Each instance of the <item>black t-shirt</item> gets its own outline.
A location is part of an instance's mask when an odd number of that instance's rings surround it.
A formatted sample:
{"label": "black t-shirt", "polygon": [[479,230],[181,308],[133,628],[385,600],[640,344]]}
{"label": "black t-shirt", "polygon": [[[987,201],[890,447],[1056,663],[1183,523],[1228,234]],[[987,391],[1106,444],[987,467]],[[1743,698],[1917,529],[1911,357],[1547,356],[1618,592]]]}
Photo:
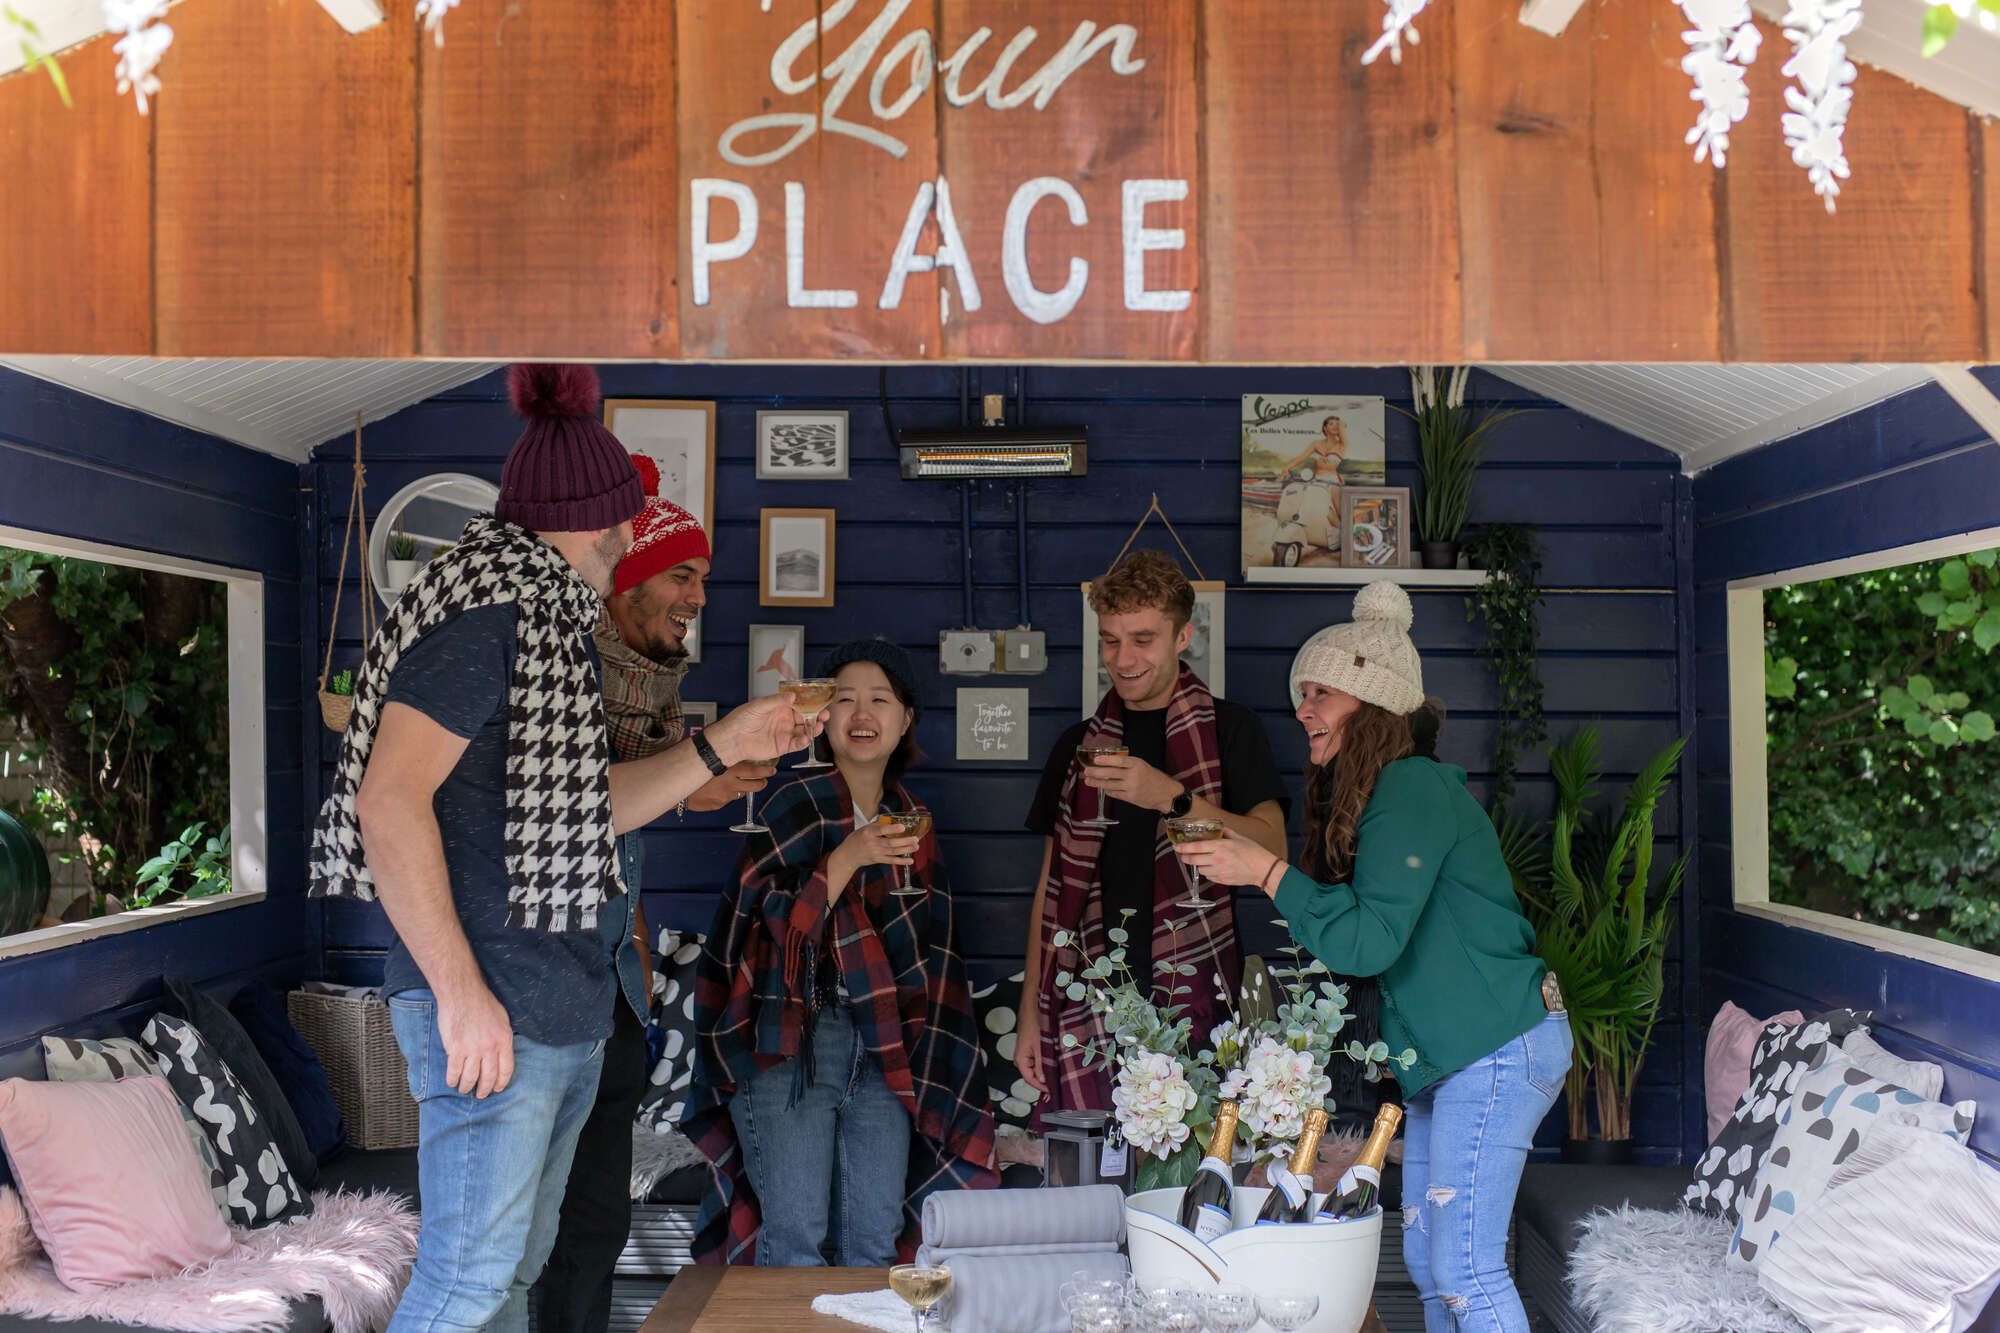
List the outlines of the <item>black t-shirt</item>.
{"label": "black t-shirt", "polygon": [[[506,925],[508,885],[505,865],[507,702],[516,647],[515,608],[509,602],[460,613],[431,629],[403,654],[390,678],[385,701],[407,704],[469,743],[433,799],[457,915],[487,984],[507,1012],[516,1034],[544,1045],[568,1045],[600,1040],[610,1035],[615,984],[612,956],[624,933],[595,928],[557,932]],[[399,938],[385,959],[384,995],[430,986]],[[606,907],[624,909],[623,899]]]}
{"label": "black t-shirt", "polygon": [[[1105,925],[1117,925],[1122,911],[1131,909],[1127,963],[1136,978],[1151,978],[1150,948],[1153,922],[1155,857],[1161,814],[1112,800],[1107,816],[1119,822],[1106,832],[1100,866]],[[1261,722],[1251,709],[1217,698],[1214,704],[1223,782],[1220,805],[1231,814],[1245,814],[1264,802],[1275,801],[1288,813],[1291,801]],[[1055,832],[1062,792],[1091,723],[1088,718],[1065,730],[1050,754],[1026,824],[1030,831],[1051,837]],[[1166,710],[1126,711],[1123,742],[1132,756],[1166,772]]]}

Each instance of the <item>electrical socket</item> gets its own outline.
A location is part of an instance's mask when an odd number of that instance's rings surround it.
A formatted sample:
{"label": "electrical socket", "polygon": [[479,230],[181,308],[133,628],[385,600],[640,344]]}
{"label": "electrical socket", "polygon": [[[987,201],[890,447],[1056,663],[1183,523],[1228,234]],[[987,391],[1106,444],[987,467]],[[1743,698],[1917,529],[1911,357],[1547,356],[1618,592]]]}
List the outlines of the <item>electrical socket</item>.
{"label": "electrical socket", "polygon": [[946,674],[988,674],[996,671],[997,635],[991,631],[972,629],[940,631],[940,670]]}
{"label": "electrical socket", "polygon": [[1044,632],[1024,627],[996,632],[1001,646],[999,670],[1006,674],[1041,674],[1047,671],[1046,637]]}

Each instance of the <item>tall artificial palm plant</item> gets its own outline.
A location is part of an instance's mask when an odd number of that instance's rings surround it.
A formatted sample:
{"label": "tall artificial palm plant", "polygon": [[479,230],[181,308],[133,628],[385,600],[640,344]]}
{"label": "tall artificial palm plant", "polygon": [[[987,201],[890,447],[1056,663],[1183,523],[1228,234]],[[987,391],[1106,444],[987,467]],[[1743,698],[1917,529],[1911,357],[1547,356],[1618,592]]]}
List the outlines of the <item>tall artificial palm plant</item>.
{"label": "tall artificial palm plant", "polygon": [[1490,411],[1481,416],[1467,403],[1465,395],[1471,367],[1412,366],[1413,409],[1408,413],[1417,427],[1423,488],[1416,505],[1418,539],[1430,543],[1457,543],[1469,516],[1474,479],[1490,432],[1519,411]]}
{"label": "tall artificial palm plant", "polygon": [[1555,746],[1549,758],[1557,790],[1556,812],[1546,831],[1510,816],[1501,823],[1502,848],[1537,936],[1539,953],[1558,978],[1569,1013],[1577,1053],[1565,1087],[1570,1139],[1590,1139],[1590,1111],[1594,1105],[1600,1138],[1615,1141],[1631,1139],[1631,1099],[1662,1004],[1664,957],[1671,932],[1673,906],[1685,874],[1685,853],[1656,878],[1653,861],[1654,813],[1680,759],[1686,741],[1678,738],[1658,752],[1633,780],[1617,820],[1591,808],[1601,776],[1598,732],[1586,725]]}

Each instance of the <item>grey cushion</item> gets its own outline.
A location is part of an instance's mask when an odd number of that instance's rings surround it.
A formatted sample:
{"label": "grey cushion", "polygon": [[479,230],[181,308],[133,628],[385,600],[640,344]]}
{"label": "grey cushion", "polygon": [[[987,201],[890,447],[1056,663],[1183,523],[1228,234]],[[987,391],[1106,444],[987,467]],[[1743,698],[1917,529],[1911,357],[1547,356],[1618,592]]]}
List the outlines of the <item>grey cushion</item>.
{"label": "grey cushion", "polygon": [[1688,1178],[1684,1167],[1576,1165],[1551,1163],[1527,1166],[1517,1195],[1516,1216],[1519,1226],[1535,1230],[1565,1256],[1574,1244],[1576,1223],[1598,1208],[1613,1208],[1628,1202],[1637,1208],[1665,1210],[1677,1209]]}

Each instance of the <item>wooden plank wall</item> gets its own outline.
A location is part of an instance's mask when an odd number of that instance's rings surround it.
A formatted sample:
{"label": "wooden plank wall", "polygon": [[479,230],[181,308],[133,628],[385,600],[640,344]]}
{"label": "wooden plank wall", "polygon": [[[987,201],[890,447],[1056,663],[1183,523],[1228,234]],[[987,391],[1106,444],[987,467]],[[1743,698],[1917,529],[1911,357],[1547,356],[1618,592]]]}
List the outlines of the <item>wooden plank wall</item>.
{"label": "wooden plank wall", "polygon": [[101,1033],[119,1030],[156,1004],[161,973],[173,972],[199,983],[225,985],[254,972],[299,977],[307,967],[310,941],[304,903],[305,775],[301,766],[301,586],[298,575],[306,515],[300,510],[296,466],[0,368],[0,524],[261,572],[265,580],[265,634],[268,891],[265,901],[0,962],[0,1076],[41,1072],[37,1036],[49,1032]]}
{"label": "wooden plank wall", "polygon": [[[772,83],[773,55],[787,34],[831,9],[815,0],[695,0],[463,6],[437,48],[405,13],[349,38],[310,0],[213,0],[180,16],[150,120],[111,94],[106,42],[68,57],[78,108],[65,112],[43,76],[0,80],[0,168],[23,187],[0,200],[0,352],[810,360],[1061,359],[1290,364],[1584,360],[2000,361],[2000,284],[1994,280],[1996,133],[1959,106],[1863,68],[1847,148],[1854,175],[1828,218],[1779,137],[1781,37],[1770,30],[1727,174],[1693,162],[1682,136],[1691,116],[1677,15],[1661,5],[1589,5],[1558,40],[1521,26],[1511,0],[1461,0],[1426,12],[1403,64],[1359,65],[1379,11],[1285,0],[1102,0],[1092,20],[1137,25],[1139,72],[1120,76],[1100,50],[1042,106],[948,105],[996,73],[1005,102],[1074,30],[1074,8],[1051,0],[892,0],[844,14]],[[1054,175],[1076,188],[1086,222],[1044,197],[1028,226],[1026,271],[1043,291],[1059,287],[1073,257],[1090,265],[1085,297],[1069,317],[1041,324],[1018,313],[1000,271],[1006,209],[1021,182]],[[881,305],[889,258],[919,190],[945,179],[984,300],[975,312],[955,276],[918,271],[892,307]],[[1139,179],[1189,180],[1189,199],[1152,205],[1145,225],[1185,231],[1186,249],[1147,257],[1147,284],[1193,293],[1181,312],[1132,312],[1122,300],[1121,185]],[[758,238],[749,255],[719,264],[712,301],[697,305],[688,267],[691,181],[740,180],[757,200]],[[844,129],[822,128],[780,161],[735,166],[718,151],[724,129],[759,114],[825,116],[897,139],[896,156]],[[854,292],[854,303],[791,309],[787,304],[787,183],[800,188],[799,286]],[[838,63],[878,14],[891,19],[866,65]],[[934,68],[985,27],[998,29],[953,72]],[[1040,34],[1016,63],[1001,54],[1030,22]],[[735,207],[714,206],[716,236],[733,235]],[[918,254],[936,251],[936,219],[923,224]]]}
{"label": "wooden plank wall", "polygon": [[[1018,395],[1028,421],[1085,423],[1091,435],[1088,477],[1036,483],[1029,500],[1031,619],[1048,632],[1050,672],[1034,679],[974,678],[967,685],[1025,684],[1031,693],[1033,765],[968,765],[953,759],[953,682],[935,672],[937,631],[962,622],[956,488],[898,479],[872,367],[605,367],[608,396],[710,398],[718,402],[717,574],[704,620],[704,659],[690,672],[685,697],[731,704],[744,692],[746,626],[754,621],[805,624],[809,658],[847,636],[886,632],[916,655],[924,686],[920,742],[931,757],[912,779],[939,816],[960,897],[961,939],[978,977],[990,979],[1018,969],[1039,842],[1020,831],[1047,744],[1081,713],[1081,581],[1104,570],[1155,491],[1206,573],[1237,584],[1237,425],[1241,393],[1373,393],[1407,401],[1407,378],[1396,371],[892,367],[888,404],[897,426],[954,424],[983,391]],[[1681,708],[1675,585],[1688,553],[1673,527],[1679,478],[1668,454],[1483,375],[1475,393],[1540,408],[1502,430],[1480,482],[1474,518],[1530,521],[1541,529],[1548,558],[1541,666],[1557,733],[1585,719],[1601,722],[1613,785],[1677,733]],[[364,438],[371,500],[379,502],[416,477],[447,468],[495,477],[518,428],[502,407],[497,375],[417,405],[371,428]],[[1296,788],[1304,749],[1287,707],[1287,672],[1297,646],[1315,629],[1347,614],[1352,595],[1342,589],[1230,590],[1227,694],[1257,707]],[[1415,598],[1428,687],[1451,704],[1445,754],[1474,770],[1474,788],[1484,794],[1497,698],[1461,593],[1422,592]],[[738,845],[731,812],[665,820],[646,833],[647,910],[656,925],[703,929]],[[803,505],[837,507],[837,605],[825,610],[759,609],[754,570],[758,508]],[[852,431],[852,479],[845,483],[758,483],[751,448],[760,407],[845,407]],[[1014,515],[1006,485],[982,483],[975,511],[976,619],[984,627],[1018,623]],[[1682,1149],[1681,1028],[1670,1014],[1645,1075],[1638,1129],[1649,1158],[1673,1161]],[[389,932],[375,908],[326,904],[324,965],[341,979],[377,978]],[[322,615],[331,605],[350,452],[344,439],[318,450],[307,483],[328,501],[316,530]],[[1406,421],[1390,413],[1391,484],[1412,482],[1415,445]],[[336,665],[359,659],[358,615],[350,586],[336,635]],[[1550,789],[1543,757],[1533,757],[1522,786],[1527,805],[1546,809]],[[1269,914],[1247,898],[1241,907],[1254,944],[1273,944]],[[325,732],[305,804],[318,801],[337,742]],[[1678,853],[1679,827],[1662,819],[1661,851]],[[1155,524],[1144,541],[1171,550],[1171,539]]]}
{"label": "wooden plank wall", "polygon": [[[1693,886],[1701,904],[1699,1008],[1690,1021],[1702,1029],[1725,998],[1761,1015],[1796,1006],[1808,1012],[1841,1005],[1875,1010],[1878,1038],[1901,1055],[1943,1063],[1948,1097],[2000,1106],[2000,983],[1733,910],[1726,590],[1728,581],[2000,525],[2000,449],[1937,387],[1915,390],[1805,434],[1720,465],[1694,480],[1697,519],[1694,603],[1699,843]],[[1983,1115],[1972,1146],[2000,1160],[2000,1124]],[[1690,1069],[1690,1097],[1700,1100],[1698,1063]],[[1987,371],[1988,384],[2000,386],[2000,374]]]}

